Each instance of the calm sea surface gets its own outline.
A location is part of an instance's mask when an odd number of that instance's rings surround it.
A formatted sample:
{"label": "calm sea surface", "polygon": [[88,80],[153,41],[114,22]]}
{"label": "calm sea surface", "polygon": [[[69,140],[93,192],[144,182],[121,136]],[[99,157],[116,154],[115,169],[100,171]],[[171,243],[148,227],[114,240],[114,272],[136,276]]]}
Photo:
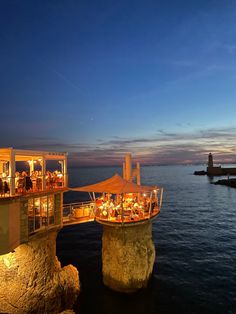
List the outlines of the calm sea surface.
{"label": "calm sea surface", "polygon": [[[153,275],[148,288],[133,295],[125,295],[114,292],[103,286],[101,272],[101,244],[102,226],[95,222],[63,228],[58,237],[57,244],[57,255],[63,266],[71,263],[79,269],[82,291],[74,309],[76,313],[133,314],[168,313],[202,313],[215,314],[236,313],[236,189],[211,184],[207,176],[193,176],[194,170],[203,170],[204,166],[151,166],[142,168],[141,179],[143,184],[159,185],[164,187],[164,197],[161,212],[153,224],[153,237],[156,249],[156,258]],[[69,181],[71,187],[93,183],[108,178],[116,172],[121,173],[121,168],[75,168],[69,170]],[[65,202],[69,202],[83,199],[87,195],[69,192],[65,197]]]}

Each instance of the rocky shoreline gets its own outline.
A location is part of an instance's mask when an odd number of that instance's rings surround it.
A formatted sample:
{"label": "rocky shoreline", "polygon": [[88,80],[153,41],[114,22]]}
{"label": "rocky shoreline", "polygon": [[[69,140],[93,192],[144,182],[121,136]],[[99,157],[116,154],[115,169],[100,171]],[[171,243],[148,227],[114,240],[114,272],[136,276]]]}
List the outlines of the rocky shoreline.
{"label": "rocky shoreline", "polygon": [[222,185],[230,187],[236,188],[236,178],[231,178],[233,179],[222,179],[215,182],[212,182],[212,184],[218,185]]}
{"label": "rocky shoreline", "polygon": [[27,243],[19,245],[13,252],[0,256],[0,313],[15,313],[19,314],[28,313],[59,313],[66,310],[68,311],[63,313],[74,313],[68,310],[72,308],[79,294],[80,290],[79,274],[77,269],[73,266],[69,265],[62,267],[56,256],[56,238],[59,230],[54,229],[47,232],[37,234],[34,238]]}

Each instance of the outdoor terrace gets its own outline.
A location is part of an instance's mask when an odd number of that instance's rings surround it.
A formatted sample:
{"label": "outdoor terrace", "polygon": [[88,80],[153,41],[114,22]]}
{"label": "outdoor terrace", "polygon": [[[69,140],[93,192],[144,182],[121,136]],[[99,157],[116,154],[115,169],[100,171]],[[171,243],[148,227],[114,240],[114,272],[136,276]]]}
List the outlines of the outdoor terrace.
{"label": "outdoor terrace", "polygon": [[67,153],[58,153],[41,151],[23,150],[8,148],[0,148],[0,198],[12,197],[46,191],[50,191],[67,188]]}

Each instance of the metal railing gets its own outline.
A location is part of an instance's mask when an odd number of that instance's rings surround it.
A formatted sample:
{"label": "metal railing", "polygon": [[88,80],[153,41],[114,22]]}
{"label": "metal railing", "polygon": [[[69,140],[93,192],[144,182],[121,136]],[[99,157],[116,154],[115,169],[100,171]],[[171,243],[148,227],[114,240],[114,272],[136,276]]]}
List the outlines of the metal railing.
{"label": "metal railing", "polygon": [[148,203],[144,206],[139,206],[137,207],[133,206],[130,208],[122,208],[122,206],[118,208],[112,207],[106,207],[97,205],[96,202],[89,201],[66,204],[63,207],[63,221],[64,223],[80,221],[86,221],[97,220],[117,223],[124,222],[131,222],[140,221],[144,220],[149,219],[157,215],[160,211],[162,204],[163,193],[163,189],[161,188],[155,191],[155,199]]}
{"label": "metal railing", "polygon": [[71,221],[87,219],[89,220],[94,219],[95,215],[94,213],[95,211],[95,203],[90,201],[87,201],[83,202],[78,202],[74,203],[66,204],[63,205],[63,222],[67,222]]}
{"label": "metal railing", "polygon": [[157,215],[160,211],[160,207],[158,207],[156,203],[152,203],[151,205],[151,209],[147,208],[134,208],[134,207],[117,211],[118,210],[110,210],[96,209],[96,211],[95,218],[98,220],[117,223],[121,223],[142,221],[148,219],[149,219]]}

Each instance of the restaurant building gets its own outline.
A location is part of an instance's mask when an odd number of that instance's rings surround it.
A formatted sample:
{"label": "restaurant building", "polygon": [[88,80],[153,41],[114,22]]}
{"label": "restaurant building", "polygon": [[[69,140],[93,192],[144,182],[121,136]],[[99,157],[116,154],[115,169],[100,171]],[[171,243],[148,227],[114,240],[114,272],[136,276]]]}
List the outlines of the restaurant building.
{"label": "restaurant building", "polygon": [[68,190],[67,169],[67,153],[60,153],[40,151],[22,150],[11,148],[1,148],[0,151],[0,255],[13,251],[19,245],[27,242],[39,232],[43,232],[50,229],[62,226],[63,193]]}

